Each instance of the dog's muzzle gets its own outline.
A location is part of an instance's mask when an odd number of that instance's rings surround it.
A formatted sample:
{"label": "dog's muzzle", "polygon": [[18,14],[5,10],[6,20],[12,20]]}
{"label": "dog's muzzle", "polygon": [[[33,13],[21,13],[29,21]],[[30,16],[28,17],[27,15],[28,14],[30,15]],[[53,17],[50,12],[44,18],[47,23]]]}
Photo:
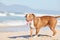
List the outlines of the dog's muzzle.
{"label": "dog's muzzle", "polygon": [[26,23],[28,26],[31,22],[32,21],[27,21]]}

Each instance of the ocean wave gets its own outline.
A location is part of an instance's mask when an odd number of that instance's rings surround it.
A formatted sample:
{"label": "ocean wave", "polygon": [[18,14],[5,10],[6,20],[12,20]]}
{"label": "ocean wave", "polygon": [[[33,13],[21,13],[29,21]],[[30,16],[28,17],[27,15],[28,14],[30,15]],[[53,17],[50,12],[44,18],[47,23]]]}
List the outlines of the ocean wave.
{"label": "ocean wave", "polygon": [[[26,21],[24,20],[25,21],[21,20],[10,20],[6,21],[0,22],[0,27],[8,27],[11,26],[9,27],[13,26],[17,26],[26,25]],[[60,20],[58,20],[57,25],[60,25]]]}
{"label": "ocean wave", "polygon": [[7,13],[0,13],[0,16],[17,16],[24,17],[26,15],[22,14],[13,13],[9,13],[5,12]]}
{"label": "ocean wave", "polygon": [[14,13],[9,13],[10,16],[17,16],[24,17],[26,15],[22,14],[18,14]]}
{"label": "ocean wave", "polygon": [[7,16],[7,14],[5,13],[0,13],[0,16]]}
{"label": "ocean wave", "polygon": [[17,26],[26,25],[26,21],[18,20],[8,20],[10,21],[6,21],[0,22],[0,27],[4,27],[11,26]]}
{"label": "ocean wave", "polygon": [[[23,17],[27,14],[29,13],[18,14],[16,13],[9,13],[5,12],[7,13],[0,13],[0,16],[18,16]],[[32,13],[35,14],[37,16],[60,16],[58,15],[51,14],[47,14],[37,13]]]}

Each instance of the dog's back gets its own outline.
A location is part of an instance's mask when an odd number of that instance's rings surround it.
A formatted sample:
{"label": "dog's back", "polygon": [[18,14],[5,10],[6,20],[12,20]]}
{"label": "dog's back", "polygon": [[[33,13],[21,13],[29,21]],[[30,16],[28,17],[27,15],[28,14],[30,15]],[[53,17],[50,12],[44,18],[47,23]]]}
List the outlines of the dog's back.
{"label": "dog's back", "polygon": [[[44,16],[40,17],[36,17],[40,19],[40,22],[39,20],[41,27],[44,26],[45,28],[45,26],[54,24],[54,26],[57,22],[56,18],[52,16]],[[37,19],[37,21],[38,21],[38,20]]]}

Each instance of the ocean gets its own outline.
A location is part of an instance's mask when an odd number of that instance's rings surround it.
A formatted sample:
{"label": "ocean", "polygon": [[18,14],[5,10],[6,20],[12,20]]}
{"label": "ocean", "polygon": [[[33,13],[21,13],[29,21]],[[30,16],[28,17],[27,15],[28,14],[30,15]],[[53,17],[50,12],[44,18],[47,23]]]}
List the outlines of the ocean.
{"label": "ocean", "polygon": [[[29,31],[29,27],[30,26],[26,25],[26,21],[24,15],[23,17],[21,16],[0,16],[0,32],[7,32],[12,31],[10,32],[22,31]],[[49,28],[47,27],[43,28],[41,29],[43,30],[49,30]],[[57,24],[56,28],[59,29],[59,26]],[[58,24],[60,24],[60,21],[58,21]]]}
{"label": "ocean", "polygon": [[[0,32],[4,32],[4,31],[22,31],[24,29],[26,30],[26,23],[25,23],[26,21],[25,21],[25,17],[19,17],[19,16],[0,16],[0,24],[1,26],[0,26]],[[24,25],[25,27],[23,27]],[[6,26],[4,27],[4,26]],[[23,27],[23,28],[22,28]]]}

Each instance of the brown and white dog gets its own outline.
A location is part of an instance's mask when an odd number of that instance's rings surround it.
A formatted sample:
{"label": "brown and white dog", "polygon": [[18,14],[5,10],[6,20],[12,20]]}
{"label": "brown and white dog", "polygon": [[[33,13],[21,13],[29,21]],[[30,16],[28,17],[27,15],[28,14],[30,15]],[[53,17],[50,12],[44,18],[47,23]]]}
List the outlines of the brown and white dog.
{"label": "brown and white dog", "polygon": [[26,21],[29,23],[30,27],[30,35],[32,38],[32,29],[35,28],[36,30],[36,36],[34,37],[38,36],[38,33],[41,28],[47,26],[50,28],[53,33],[53,37],[56,33],[55,27],[57,23],[57,19],[55,18],[60,18],[60,16],[55,16],[57,17],[51,16],[47,16],[37,17],[33,14],[26,14],[25,18],[26,16]]}

